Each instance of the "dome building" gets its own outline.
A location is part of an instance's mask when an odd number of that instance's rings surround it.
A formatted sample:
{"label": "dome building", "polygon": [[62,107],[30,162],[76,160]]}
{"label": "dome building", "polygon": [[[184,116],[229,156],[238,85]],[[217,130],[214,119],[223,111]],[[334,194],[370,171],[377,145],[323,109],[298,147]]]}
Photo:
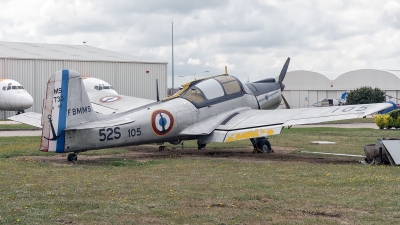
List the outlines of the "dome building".
{"label": "dome building", "polygon": [[313,104],[325,98],[340,99],[343,92],[347,91],[347,92],[364,86],[368,86],[374,88],[378,88],[385,92],[387,96],[387,101],[391,100],[396,103],[400,103],[400,71],[379,70],[373,69],[361,69],[343,73],[333,78],[328,78],[329,72],[320,72],[322,73],[302,70],[287,72],[286,76],[283,82],[285,86],[283,93],[291,108],[303,108],[312,107]]}

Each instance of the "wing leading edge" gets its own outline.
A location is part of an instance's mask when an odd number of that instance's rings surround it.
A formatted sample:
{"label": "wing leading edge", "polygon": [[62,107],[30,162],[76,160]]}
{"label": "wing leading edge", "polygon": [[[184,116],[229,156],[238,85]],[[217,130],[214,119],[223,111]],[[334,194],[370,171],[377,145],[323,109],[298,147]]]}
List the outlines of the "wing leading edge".
{"label": "wing leading edge", "polygon": [[202,136],[199,140],[204,143],[211,142],[227,142],[245,139],[269,136],[279,134],[283,128],[283,127],[288,126],[337,120],[356,118],[361,118],[389,107],[392,105],[385,103],[379,103],[377,104],[373,104],[353,105],[321,108],[309,108],[287,109],[265,110],[260,110],[248,109],[240,111],[235,114],[214,129],[214,131],[208,135]]}

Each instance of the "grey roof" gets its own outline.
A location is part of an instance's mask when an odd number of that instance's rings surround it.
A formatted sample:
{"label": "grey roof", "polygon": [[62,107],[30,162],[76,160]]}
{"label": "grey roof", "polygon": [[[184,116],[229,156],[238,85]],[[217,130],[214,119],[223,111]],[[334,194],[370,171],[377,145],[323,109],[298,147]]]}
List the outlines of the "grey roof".
{"label": "grey roof", "polygon": [[165,62],[160,62],[141,58],[130,55],[94,47],[87,45],[73,45],[51,44],[28,43],[10,42],[4,42],[0,41],[0,58],[25,59],[38,59],[61,60],[91,61],[101,61],[124,62],[135,62],[158,63],[167,63]]}

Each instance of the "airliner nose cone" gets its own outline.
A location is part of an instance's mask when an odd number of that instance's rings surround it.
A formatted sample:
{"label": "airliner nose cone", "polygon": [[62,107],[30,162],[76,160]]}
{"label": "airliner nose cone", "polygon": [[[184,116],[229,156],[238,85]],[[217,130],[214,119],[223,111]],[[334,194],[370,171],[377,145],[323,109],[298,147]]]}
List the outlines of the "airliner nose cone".
{"label": "airliner nose cone", "polygon": [[316,107],[321,107],[321,103],[319,101],[318,103],[314,103],[313,106]]}
{"label": "airliner nose cone", "polygon": [[23,95],[20,98],[20,104],[22,108],[22,109],[26,109],[32,106],[33,104],[33,99],[31,95],[28,94],[26,95],[27,94]]}

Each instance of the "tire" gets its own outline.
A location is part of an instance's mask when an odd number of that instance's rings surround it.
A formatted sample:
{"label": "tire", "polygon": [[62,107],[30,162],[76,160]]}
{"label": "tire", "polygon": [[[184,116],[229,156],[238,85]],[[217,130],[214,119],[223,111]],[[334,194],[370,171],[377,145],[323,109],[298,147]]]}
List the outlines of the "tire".
{"label": "tire", "polygon": [[67,160],[70,162],[75,161],[77,161],[77,154],[73,153],[72,153],[67,156]]}
{"label": "tire", "polygon": [[259,140],[257,144],[257,146],[261,151],[265,153],[269,153],[271,148],[269,141],[266,139],[262,140]]}

